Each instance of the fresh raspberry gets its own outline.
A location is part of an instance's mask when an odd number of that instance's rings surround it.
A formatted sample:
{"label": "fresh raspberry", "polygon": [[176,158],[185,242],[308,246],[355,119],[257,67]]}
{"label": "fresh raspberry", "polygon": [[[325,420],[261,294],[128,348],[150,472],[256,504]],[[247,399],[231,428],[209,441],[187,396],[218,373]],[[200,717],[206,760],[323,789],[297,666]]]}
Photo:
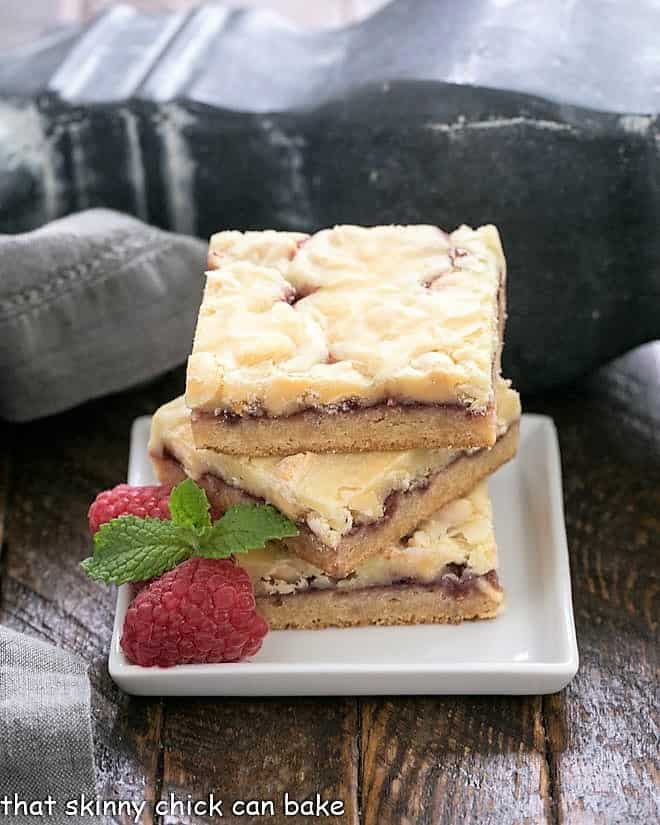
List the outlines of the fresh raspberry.
{"label": "fresh raspberry", "polygon": [[93,535],[102,524],[122,515],[132,515],[144,518],[170,519],[170,513],[168,503],[171,486],[167,485],[141,486],[133,486],[126,484],[121,484],[111,489],[101,492],[96,498],[90,507],[88,513],[89,529]]}
{"label": "fresh raspberry", "polygon": [[137,665],[167,667],[179,664],[231,662],[256,654],[268,629],[266,622],[255,610],[255,598],[248,573],[231,559],[214,560],[194,557],[154,580],[135,596],[126,614],[120,646],[129,660]]}

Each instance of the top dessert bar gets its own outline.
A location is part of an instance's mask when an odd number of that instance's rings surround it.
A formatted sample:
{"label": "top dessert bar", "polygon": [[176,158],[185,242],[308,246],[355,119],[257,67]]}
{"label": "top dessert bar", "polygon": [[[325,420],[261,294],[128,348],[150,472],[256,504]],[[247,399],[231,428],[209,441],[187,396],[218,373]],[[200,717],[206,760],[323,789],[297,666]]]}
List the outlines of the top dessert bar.
{"label": "top dessert bar", "polygon": [[493,382],[498,374],[504,316],[505,262],[497,229],[490,225],[474,230],[464,225],[450,234],[430,225],[373,227],[339,226],[312,235],[278,232],[220,232],[211,238],[207,282],[188,368],[186,394],[196,446],[232,454],[283,455],[301,452],[350,452],[438,447],[465,448],[492,446],[497,432]]}

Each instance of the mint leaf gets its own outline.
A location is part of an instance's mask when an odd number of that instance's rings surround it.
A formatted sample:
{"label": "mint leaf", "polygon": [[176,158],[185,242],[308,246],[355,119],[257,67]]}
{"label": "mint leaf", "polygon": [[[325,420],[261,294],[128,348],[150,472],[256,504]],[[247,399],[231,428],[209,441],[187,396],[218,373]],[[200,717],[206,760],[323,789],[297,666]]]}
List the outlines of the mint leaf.
{"label": "mint leaf", "polygon": [[176,526],[177,525],[199,529],[203,529],[211,526],[210,508],[208,499],[204,490],[191,479],[186,479],[172,490],[169,497],[169,508],[172,520]]}
{"label": "mint leaf", "polygon": [[223,558],[234,554],[264,547],[268,541],[297,535],[298,531],[295,524],[270,505],[257,505],[244,504],[232,506],[211,528],[205,530],[199,542],[200,546],[197,554],[206,558]]}
{"label": "mint leaf", "polygon": [[195,552],[196,536],[192,530],[177,526],[170,521],[126,515],[114,519],[102,525],[94,536],[95,548],[93,557],[82,561],[82,567],[91,578],[117,584],[144,580],[160,575],[190,557]]}
{"label": "mint leaf", "polygon": [[187,479],[172,490],[169,498],[170,520],[123,515],[102,525],[94,536],[94,555],[82,562],[82,567],[91,578],[117,584],[144,580],[158,576],[191,557],[224,558],[234,554],[264,547],[268,541],[298,535],[296,525],[270,505],[237,505],[229,509],[220,520],[212,525],[206,493],[193,480]]}

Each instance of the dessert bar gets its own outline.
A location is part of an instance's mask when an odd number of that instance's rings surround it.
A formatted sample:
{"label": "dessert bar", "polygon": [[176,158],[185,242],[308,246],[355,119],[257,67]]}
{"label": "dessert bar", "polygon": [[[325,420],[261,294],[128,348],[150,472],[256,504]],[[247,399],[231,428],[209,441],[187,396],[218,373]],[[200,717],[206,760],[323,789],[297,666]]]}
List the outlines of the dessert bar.
{"label": "dessert bar", "polygon": [[158,478],[164,483],[175,484],[189,476],[204,488],[215,511],[220,514],[233,504],[266,501],[297,523],[299,535],[286,541],[289,551],[333,576],[346,576],[366,560],[412,532],[418,524],[452,500],[464,495],[514,455],[517,447],[520,410],[519,396],[503,379],[496,381],[497,409],[497,439],[493,448],[472,450],[426,449],[355,454],[322,454],[302,453],[285,457],[236,456],[196,448],[192,437],[189,411],[181,397],[161,407],[153,418],[149,450]]}
{"label": "dessert bar", "polygon": [[368,560],[347,577],[330,577],[324,571],[288,552],[281,546],[252,551],[237,557],[238,563],[246,569],[252,581],[258,610],[273,629],[340,627],[369,624],[383,625],[458,622],[470,619],[495,617],[503,602],[503,593],[497,577],[497,551],[492,523],[492,509],[485,482],[464,497],[451,502],[421,524],[409,538],[394,543],[381,554]]}
{"label": "dessert bar", "polygon": [[187,374],[186,396],[196,446],[230,454],[287,455],[305,452],[358,452],[444,447],[459,449],[493,446],[497,436],[494,384],[498,373],[504,320],[505,262],[498,233],[492,225],[474,230],[464,225],[450,234],[430,225],[372,227],[340,226],[311,235],[277,232],[221,232],[211,238],[207,279]]}

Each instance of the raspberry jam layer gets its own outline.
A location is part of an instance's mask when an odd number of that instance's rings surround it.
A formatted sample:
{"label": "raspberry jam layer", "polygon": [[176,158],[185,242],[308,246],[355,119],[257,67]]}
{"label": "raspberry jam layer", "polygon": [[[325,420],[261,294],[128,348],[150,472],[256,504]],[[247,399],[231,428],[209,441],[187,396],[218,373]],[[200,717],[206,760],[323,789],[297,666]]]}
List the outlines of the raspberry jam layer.
{"label": "raspberry jam layer", "polygon": [[321,416],[331,416],[340,413],[355,413],[367,409],[374,411],[401,408],[412,411],[417,409],[436,410],[440,413],[451,411],[465,416],[466,420],[483,417],[493,412],[493,405],[491,404],[482,409],[474,409],[459,403],[441,403],[431,402],[425,403],[404,399],[387,399],[374,403],[366,403],[358,399],[349,399],[337,404],[311,405],[304,409],[284,414],[273,414],[259,404],[252,403],[243,407],[240,414],[226,409],[218,409],[214,411],[193,411],[191,420],[215,420],[229,426],[239,425],[245,418],[271,420],[279,420],[284,419],[294,421],[300,417]]}
{"label": "raspberry jam layer", "polygon": [[[350,589],[351,593],[368,593],[375,590],[396,591],[404,592],[411,587],[442,593],[445,598],[460,600],[479,591],[486,591],[501,595],[503,591],[496,570],[491,570],[486,573],[477,575],[464,565],[448,564],[442,574],[433,581],[420,581],[411,577],[400,579],[386,585],[381,584]],[[339,582],[344,580],[329,580],[330,584],[325,583],[320,587],[315,585],[314,576],[300,581],[299,586],[294,589],[287,583],[275,581],[265,582],[265,587],[255,587],[255,595],[259,598],[275,598],[283,596],[292,596],[298,593],[317,591],[339,590]],[[344,592],[348,592],[350,588],[341,588]]]}

